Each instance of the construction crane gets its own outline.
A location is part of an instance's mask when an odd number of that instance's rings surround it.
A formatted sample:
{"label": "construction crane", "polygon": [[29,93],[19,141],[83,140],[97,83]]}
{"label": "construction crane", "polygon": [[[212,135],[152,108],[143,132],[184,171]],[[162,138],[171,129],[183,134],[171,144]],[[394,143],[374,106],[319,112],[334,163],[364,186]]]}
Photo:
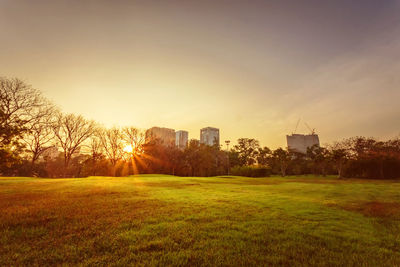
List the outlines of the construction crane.
{"label": "construction crane", "polygon": [[300,118],[299,118],[296,125],[294,132],[291,134],[295,134],[297,130],[300,120]]}
{"label": "construction crane", "polygon": [[304,122],[307,128],[310,130],[312,136],[313,135],[315,134],[315,128],[311,129],[311,127],[305,122]]}

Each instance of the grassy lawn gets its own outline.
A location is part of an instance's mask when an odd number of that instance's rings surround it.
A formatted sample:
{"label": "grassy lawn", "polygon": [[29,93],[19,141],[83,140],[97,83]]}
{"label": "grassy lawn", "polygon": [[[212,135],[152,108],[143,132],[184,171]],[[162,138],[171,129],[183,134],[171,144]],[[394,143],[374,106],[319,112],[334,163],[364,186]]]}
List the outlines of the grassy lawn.
{"label": "grassy lawn", "polygon": [[335,178],[296,177],[282,178],[277,177],[263,178],[213,177],[208,178],[153,175],[142,175],[131,177],[95,177],[71,179],[0,178],[0,265],[53,265],[57,264],[110,265],[286,265],[321,265],[338,266],[345,265],[400,266],[400,183],[391,181],[339,180]]}

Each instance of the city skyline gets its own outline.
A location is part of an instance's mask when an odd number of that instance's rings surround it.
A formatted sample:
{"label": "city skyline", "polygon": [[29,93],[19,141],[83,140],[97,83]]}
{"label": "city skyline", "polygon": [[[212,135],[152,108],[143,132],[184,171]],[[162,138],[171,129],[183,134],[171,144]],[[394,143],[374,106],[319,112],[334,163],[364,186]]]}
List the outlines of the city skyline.
{"label": "city skyline", "polygon": [[[155,125],[187,130],[190,136],[197,138],[198,129],[211,125],[221,129],[221,141],[248,137],[260,140],[261,145],[273,148],[286,146],[286,135],[292,133],[299,118],[308,123],[319,135],[323,144],[357,135],[372,136],[382,140],[400,135],[399,124],[400,110],[397,102],[400,97],[398,74],[400,70],[398,55],[400,40],[399,1],[335,1],[323,2],[314,0],[298,1],[253,1],[249,3],[238,1],[168,1],[158,2],[112,1],[35,1],[34,5],[29,1],[4,1],[0,2],[0,33],[3,37],[0,70],[1,76],[20,78],[40,90],[64,112],[80,114],[108,126],[134,126],[145,130]],[[297,133],[308,133],[308,129],[301,123]]]}

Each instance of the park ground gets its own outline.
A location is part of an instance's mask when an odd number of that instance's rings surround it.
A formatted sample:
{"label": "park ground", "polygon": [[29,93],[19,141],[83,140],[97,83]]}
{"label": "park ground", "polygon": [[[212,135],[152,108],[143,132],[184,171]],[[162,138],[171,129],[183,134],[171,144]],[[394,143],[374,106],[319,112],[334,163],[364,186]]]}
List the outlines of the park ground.
{"label": "park ground", "polygon": [[160,175],[141,175],[128,177],[97,177],[66,179],[53,179],[10,177],[0,177],[0,266],[21,265],[159,265],[214,265],[245,266],[254,265],[383,266],[400,266],[400,183],[395,181],[340,179],[333,177],[281,177],[258,178],[228,177],[179,177]]}

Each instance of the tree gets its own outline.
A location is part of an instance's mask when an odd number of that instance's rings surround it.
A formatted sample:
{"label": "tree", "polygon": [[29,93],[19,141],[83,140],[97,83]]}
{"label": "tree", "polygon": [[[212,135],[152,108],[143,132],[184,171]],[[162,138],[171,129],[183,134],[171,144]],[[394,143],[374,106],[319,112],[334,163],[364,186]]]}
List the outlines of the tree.
{"label": "tree", "polygon": [[42,107],[45,100],[39,91],[31,87],[31,86],[16,78],[8,79],[0,76],[0,144],[10,144],[13,140],[14,137],[21,137],[22,133],[28,130],[26,126],[28,123],[36,119],[43,114],[34,111]]}
{"label": "tree", "polygon": [[289,149],[290,159],[290,163],[288,167],[288,173],[298,175],[310,173],[309,170],[309,161],[304,153],[297,151],[298,150]]}
{"label": "tree", "polygon": [[112,175],[115,176],[116,174],[116,166],[119,161],[123,158],[123,149],[124,147],[122,137],[122,133],[120,129],[116,127],[109,129],[104,129],[100,131],[100,140],[106,156],[110,161],[112,166]]}
{"label": "tree", "polygon": [[257,158],[256,157],[258,165],[268,166],[271,160],[272,152],[268,147],[263,147],[265,148],[260,148],[258,149]]}
{"label": "tree", "polygon": [[122,138],[132,149],[132,154],[140,155],[143,151],[143,146],[145,142],[145,133],[136,128],[131,126],[132,127],[124,127],[122,130]]}
{"label": "tree", "polygon": [[308,148],[307,147],[307,152],[306,154],[309,159],[313,162],[314,170],[314,174],[316,174],[321,173],[324,177],[326,174],[326,166],[328,159],[328,150],[325,148],[321,147],[318,145],[314,145]]}
{"label": "tree", "polygon": [[390,153],[388,152],[392,149],[391,148],[388,142],[384,142],[380,141],[379,142],[375,142],[370,152],[370,156],[374,161],[378,163],[379,175],[379,179],[384,179],[386,175],[385,174],[385,163],[390,157]]}
{"label": "tree", "polygon": [[372,178],[379,178],[384,176],[383,169],[383,159],[385,152],[384,144],[381,142],[377,142],[375,139],[358,136],[356,137],[350,138],[343,141],[348,147],[349,159],[345,167],[343,175],[347,177]]}
{"label": "tree", "polygon": [[229,160],[229,164],[231,167],[240,166],[241,166],[241,160],[239,158],[239,154],[235,149],[231,149],[228,153]]}
{"label": "tree", "polygon": [[345,163],[348,159],[349,155],[345,142],[335,142],[334,144],[329,147],[329,154],[330,158],[334,165],[337,171],[339,179],[340,178],[342,178],[342,171]]}
{"label": "tree", "polygon": [[221,151],[217,144],[211,146],[203,144],[200,144],[198,140],[190,140],[187,148],[183,152],[182,158],[184,159],[184,165],[187,170],[188,168],[187,175],[196,176],[210,176],[220,174],[224,174],[226,170],[227,164],[227,160],[225,152]]}
{"label": "tree", "polygon": [[91,168],[91,175],[95,176],[97,173],[97,165],[99,161],[103,158],[103,149],[100,137],[99,132],[97,129],[90,137],[89,139],[88,146],[90,152]]}
{"label": "tree", "polygon": [[171,146],[166,148],[166,154],[168,158],[168,164],[170,168],[170,172],[172,175],[176,175],[176,172],[179,167],[180,163],[180,162],[182,159],[182,150],[175,146]]}
{"label": "tree", "polygon": [[130,167],[131,167],[134,174],[138,174],[139,172],[139,167],[144,164],[140,157],[143,155],[145,140],[145,132],[142,131],[136,128],[131,126],[132,127],[124,127],[122,130],[122,137],[123,139],[131,149],[132,150],[127,152],[129,160]]}
{"label": "tree", "polygon": [[53,129],[54,128],[55,120],[54,114],[56,111],[55,107],[49,103],[46,103],[41,107],[33,111],[37,114],[35,119],[28,123],[28,130],[23,136],[23,142],[26,146],[27,150],[30,154],[31,163],[31,167],[33,167],[38,158],[47,150],[51,148],[55,140],[55,137]]}
{"label": "tree", "polygon": [[87,139],[93,135],[96,129],[96,126],[94,122],[85,119],[79,115],[70,114],[64,115],[60,113],[56,115],[56,121],[53,126],[53,131],[58,143],[63,150],[64,160],[64,175],[67,175],[69,164],[74,154],[79,152],[82,145]]}
{"label": "tree", "polygon": [[258,140],[250,138],[242,138],[238,139],[238,144],[234,146],[234,150],[236,150],[239,154],[240,165],[252,165],[256,163],[258,154],[259,144]]}
{"label": "tree", "polygon": [[286,176],[286,171],[288,166],[291,159],[290,157],[290,153],[288,151],[281,148],[277,148],[279,149],[274,150],[272,154],[274,160],[278,165],[280,168],[281,174],[283,177]]}
{"label": "tree", "polygon": [[35,112],[42,107],[45,101],[40,92],[24,82],[16,78],[8,79],[9,78],[0,77],[0,173],[15,173],[16,169],[14,166],[21,161],[20,155],[24,146],[20,141],[23,135],[29,131],[28,124],[39,117],[41,113]]}
{"label": "tree", "polygon": [[198,170],[200,166],[199,167],[200,151],[200,144],[198,140],[193,139],[191,140],[190,140],[187,147],[184,152],[185,154],[185,159],[186,163],[190,170],[188,175],[194,176],[195,174]]}

